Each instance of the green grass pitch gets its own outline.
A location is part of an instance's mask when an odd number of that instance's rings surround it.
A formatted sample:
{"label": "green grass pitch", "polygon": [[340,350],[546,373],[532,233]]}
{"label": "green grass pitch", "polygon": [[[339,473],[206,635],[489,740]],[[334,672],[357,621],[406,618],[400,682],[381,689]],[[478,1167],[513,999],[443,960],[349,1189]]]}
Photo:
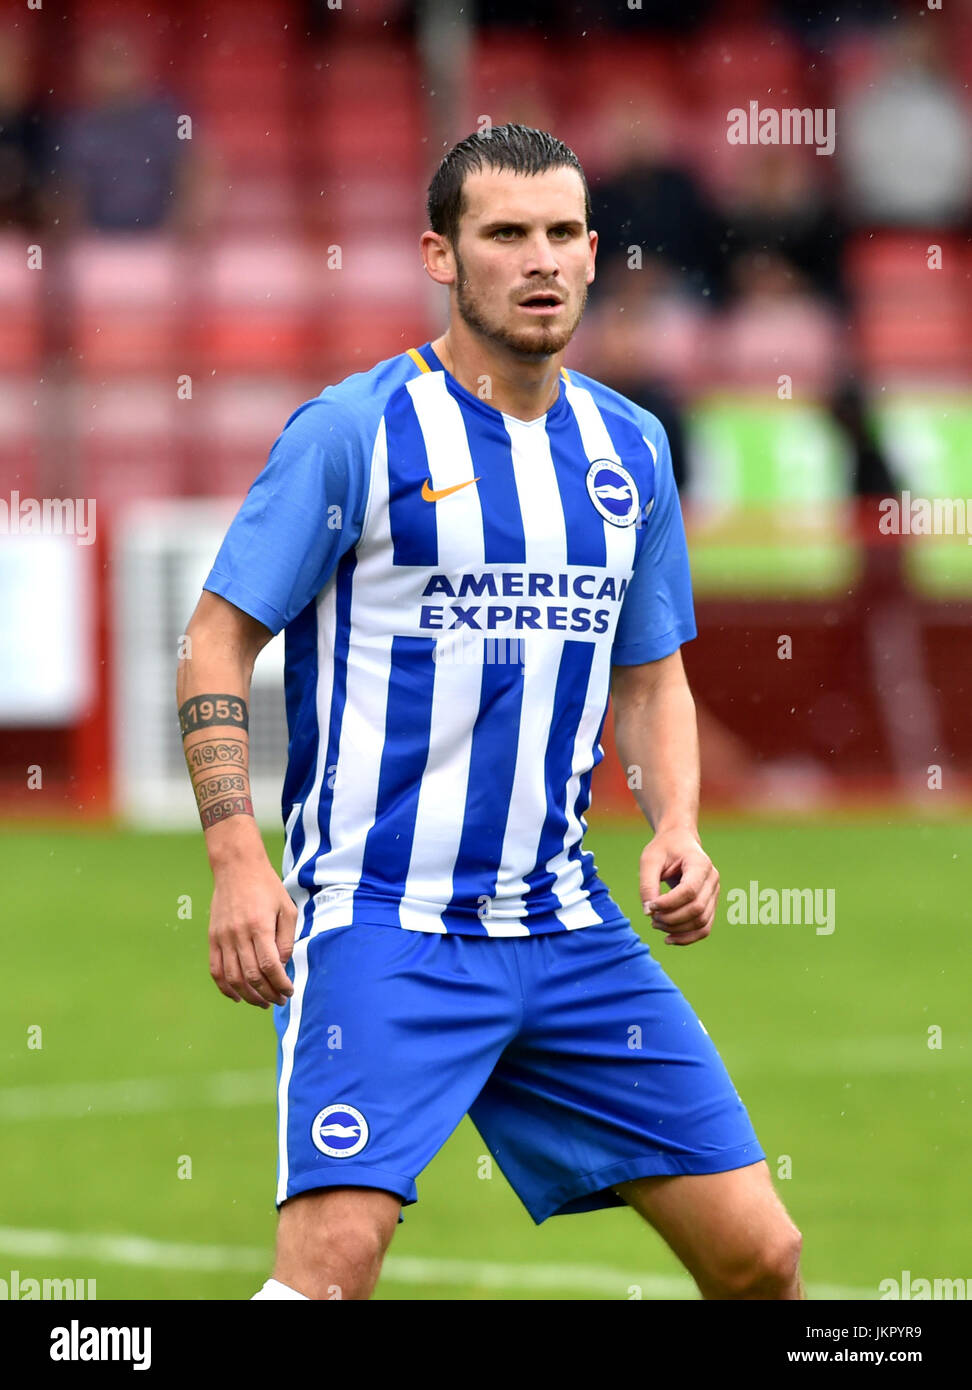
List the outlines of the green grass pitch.
{"label": "green grass pitch", "polygon": [[[275,1216],[274,1035],[271,1015],[223,1000],[208,977],[206,940],[210,882],[201,834],[149,835],[103,829],[7,825],[3,830],[5,1004],[0,1017],[3,1075],[0,1085],[0,1276],[95,1278],[98,1298],[248,1298],[269,1272]],[[751,1114],[781,1195],[804,1234],[804,1273],[810,1296],[872,1297],[885,1277],[972,1278],[968,1191],[970,1022],[967,1008],[970,952],[969,825],[956,817],[929,824],[889,817],[830,820],[711,819],[704,825],[704,843],[720,870],[723,890],[716,925],[708,941],[672,948],[638,919],[637,864],[646,829],[639,821],[595,822],[587,838],[602,877],[706,1023]],[[624,1298],[696,1297],[694,1287],[659,1237],[626,1208],[556,1218],[535,1228],[497,1168],[482,1178],[483,1143],[467,1118],[418,1180],[419,1198],[398,1228],[376,1297],[389,1299]],[[823,936],[807,925],[729,925],[725,895],[753,879],[762,886],[835,889],[835,930]],[[178,915],[183,894],[191,898],[192,919]],[[941,1028],[941,1047],[928,1047],[933,1028]],[[280,836],[267,843],[279,863]]]}

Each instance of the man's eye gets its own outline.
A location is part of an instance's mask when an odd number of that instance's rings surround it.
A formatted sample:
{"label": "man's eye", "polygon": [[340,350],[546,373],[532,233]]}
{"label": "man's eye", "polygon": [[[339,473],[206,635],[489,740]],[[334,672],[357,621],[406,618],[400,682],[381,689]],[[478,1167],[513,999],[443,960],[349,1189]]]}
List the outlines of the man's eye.
{"label": "man's eye", "polygon": [[516,228],[503,228],[497,230],[493,235],[504,239],[508,239],[511,237],[516,235]]}

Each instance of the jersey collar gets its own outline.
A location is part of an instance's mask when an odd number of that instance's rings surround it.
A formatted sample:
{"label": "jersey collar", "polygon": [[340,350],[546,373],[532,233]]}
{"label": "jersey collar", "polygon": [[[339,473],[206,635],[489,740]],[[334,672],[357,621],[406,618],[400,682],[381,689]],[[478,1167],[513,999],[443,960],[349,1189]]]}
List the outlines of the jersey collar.
{"label": "jersey collar", "polygon": [[568,379],[565,369],[561,369],[558,398],[545,414],[527,422],[499,410],[466,389],[444,366],[431,346],[431,342],[427,342],[419,348],[410,350],[410,355],[421,357],[429,371],[443,372],[449,392],[479,411],[493,417],[499,414],[503,419],[522,426],[537,426],[557,419],[567,408],[565,389]]}

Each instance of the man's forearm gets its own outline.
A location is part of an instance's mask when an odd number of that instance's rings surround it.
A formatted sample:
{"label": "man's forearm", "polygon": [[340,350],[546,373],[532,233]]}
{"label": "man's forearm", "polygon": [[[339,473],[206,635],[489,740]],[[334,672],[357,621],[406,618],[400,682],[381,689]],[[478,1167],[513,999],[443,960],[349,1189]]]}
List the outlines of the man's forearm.
{"label": "man's forearm", "polygon": [[640,808],[656,832],[680,825],[695,831],[698,819],[700,774],[697,723],[694,701],[686,681],[683,677],[660,681],[655,689],[633,698],[615,699],[614,718],[616,747],[629,784]]}
{"label": "man's forearm", "polygon": [[175,687],[186,760],[204,829],[214,884],[209,920],[210,974],[221,993],[235,1002],[243,1001],[261,1008],[284,1004],[294,991],[285,968],[293,949],[297,909],[270,863],[253,814],[249,778],[248,700],[255,658],[271,636],[270,630],[218,595],[204,590],[187,629]]}
{"label": "man's forearm", "polygon": [[212,864],[263,844],[254,818],[249,775],[248,709],[250,674],[243,662],[222,655],[214,659],[184,659],[180,664],[177,682],[178,712],[185,756]]}

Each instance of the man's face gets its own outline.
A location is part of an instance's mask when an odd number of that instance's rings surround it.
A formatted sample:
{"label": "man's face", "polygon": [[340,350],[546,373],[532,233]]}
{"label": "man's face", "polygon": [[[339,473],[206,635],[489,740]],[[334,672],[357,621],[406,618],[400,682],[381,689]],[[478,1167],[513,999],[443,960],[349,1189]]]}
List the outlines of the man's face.
{"label": "man's face", "polygon": [[576,330],[584,310],[588,286],[593,280],[597,236],[586,229],[583,186],[575,169],[564,167],[525,177],[508,170],[488,170],[467,176],[463,188],[463,209],[455,255],[457,276],[456,307],[467,326],[491,341],[527,358],[539,358],[562,352]]}

